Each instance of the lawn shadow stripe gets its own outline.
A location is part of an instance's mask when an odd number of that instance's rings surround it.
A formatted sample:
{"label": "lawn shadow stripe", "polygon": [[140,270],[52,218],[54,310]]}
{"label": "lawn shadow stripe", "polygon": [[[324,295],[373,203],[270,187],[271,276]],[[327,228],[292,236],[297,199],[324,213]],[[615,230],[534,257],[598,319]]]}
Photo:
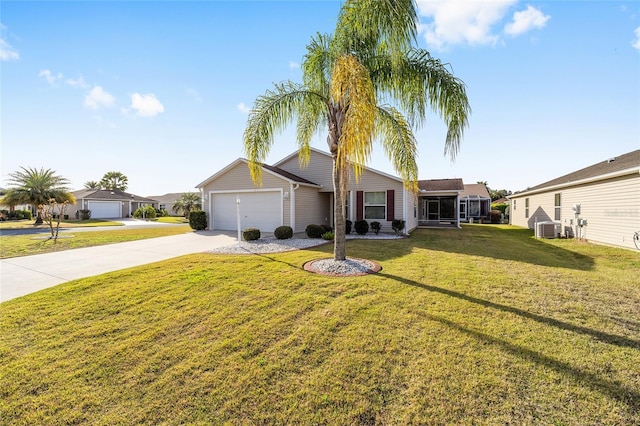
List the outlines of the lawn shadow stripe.
{"label": "lawn shadow stripe", "polygon": [[459,292],[421,283],[397,276],[382,272],[377,275],[387,278],[412,286],[427,290],[470,302],[476,304],[510,313],[547,325],[568,331],[589,336],[594,338],[602,342],[622,347],[626,347],[634,349],[640,349],[640,341],[622,336],[612,334],[573,324],[536,314],[514,307],[497,303],[467,295]]}
{"label": "lawn shadow stripe", "polygon": [[424,314],[427,319],[443,324],[477,339],[498,346],[506,351],[545,366],[561,374],[571,376],[580,385],[586,384],[598,391],[628,406],[630,414],[637,413],[640,409],[640,393],[635,389],[629,388],[616,382],[605,379],[593,373],[588,372],[572,366],[565,362],[555,359],[532,350],[508,342],[475,330],[464,327],[450,320],[428,314]]}

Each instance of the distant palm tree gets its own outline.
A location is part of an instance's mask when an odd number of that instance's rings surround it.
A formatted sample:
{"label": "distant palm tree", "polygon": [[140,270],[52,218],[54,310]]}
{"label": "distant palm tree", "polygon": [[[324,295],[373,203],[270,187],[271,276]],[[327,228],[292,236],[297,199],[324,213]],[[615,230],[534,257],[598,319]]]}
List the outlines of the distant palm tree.
{"label": "distant palm tree", "polygon": [[197,193],[183,193],[175,202],[172,207],[172,211],[177,214],[182,214],[188,218],[191,211],[199,211],[202,207],[200,195]]}
{"label": "distant palm tree", "polygon": [[[255,183],[261,183],[261,164],[266,158],[273,143],[275,134],[282,131],[296,116],[300,165],[307,166],[310,156],[310,140],[322,125],[328,130],[327,144],[333,158],[334,214],[335,225],[334,260],[345,260],[345,205],[350,172],[358,178],[371,154],[373,140],[377,138],[409,190],[417,192],[417,144],[412,129],[423,124],[429,107],[439,114],[448,126],[444,152],[455,159],[470,110],[464,83],[452,75],[448,67],[425,51],[412,47],[417,35],[417,15],[414,0],[345,0],[333,35],[318,35],[310,41],[303,63],[303,85],[290,82],[276,84],[274,89],[257,98],[249,115],[244,135],[244,146],[252,178]],[[394,100],[395,106],[384,103]]]}
{"label": "distant palm tree", "polygon": [[23,204],[29,204],[37,207],[37,215],[35,224],[39,224],[43,223],[42,212],[43,206],[49,203],[52,198],[58,203],[63,203],[67,201],[70,203],[76,203],[73,194],[69,193],[66,185],[70,184],[67,179],[56,174],[56,172],[50,169],[37,169],[21,167],[22,171],[17,171],[9,174],[10,178],[8,181],[10,185],[5,194],[0,201],[1,204],[12,206]]}
{"label": "distant palm tree", "polygon": [[85,181],[84,188],[87,189],[101,189],[101,187],[100,182],[96,181],[87,181],[86,183]]}
{"label": "distant palm tree", "polygon": [[108,190],[112,190],[125,191],[128,187],[128,178],[123,173],[115,171],[112,171],[105,173],[103,177],[100,182],[102,189]]}

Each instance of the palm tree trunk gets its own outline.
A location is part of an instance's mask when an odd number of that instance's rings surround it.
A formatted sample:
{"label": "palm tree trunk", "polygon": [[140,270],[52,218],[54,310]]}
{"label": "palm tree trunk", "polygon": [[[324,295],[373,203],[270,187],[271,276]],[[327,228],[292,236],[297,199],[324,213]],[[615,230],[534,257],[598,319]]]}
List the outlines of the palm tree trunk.
{"label": "palm tree trunk", "polygon": [[344,261],[346,258],[346,232],[344,195],[341,182],[343,174],[338,168],[338,164],[334,158],[333,167],[334,202],[334,221],[335,225],[334,240],[334,260],[339,261]]}
{"label": "palm tree trunk", "polygon": [[328,116],[329,131],[327,141],[333,160],[334,211],[334,224],[335,228],[334,235],[334,260],[338,261],[342,261],[346,260],[346,234],[345,211],[345,201],[347,190],[347,186],[345,180],[348,176],[343,168],[348,166],[343,162],[338,161],[338,151],[341,132],[344,121],[344,114],[339,107],[330,108]]}

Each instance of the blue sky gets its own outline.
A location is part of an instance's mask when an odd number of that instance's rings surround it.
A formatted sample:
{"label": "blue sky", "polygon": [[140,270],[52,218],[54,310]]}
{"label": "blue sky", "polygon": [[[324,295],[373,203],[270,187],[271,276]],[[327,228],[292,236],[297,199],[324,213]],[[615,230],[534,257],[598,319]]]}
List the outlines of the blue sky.
{"label": "blue sky", "polygon": [[[193,190],[194,186],[242,155],[242,137],[249,109],[257,97],[283,80],[301,81],[300,65],[309,39],[317,32],[333,32],[340,1],[94,1],[4,1],[0,5],[0,95],[1,179],[5,187],[7,175],[22,166],[51,168],[70,180],[72,189],[81,189],[85,181],[99,180],[106,171],[122,171],[129,179],[129,192],[144,196]],[[455,163],[443,156],[445,128],[436,114],[415,134],[419,143],[419,175],[421,179],[460,177],[467,183],[486,180],[491,188],[517,191],[640,147],[640,1],[418,1],[421,21],[418,45],[450,65],[456,76],[465,81],[473,113]],[[293,127],[277,138],[268,161],[273,163],[297,149]],[[369,166],[395,175],[379,144],[374,149]],[[325,133],[316,136],[312,146],[326,151]]]}

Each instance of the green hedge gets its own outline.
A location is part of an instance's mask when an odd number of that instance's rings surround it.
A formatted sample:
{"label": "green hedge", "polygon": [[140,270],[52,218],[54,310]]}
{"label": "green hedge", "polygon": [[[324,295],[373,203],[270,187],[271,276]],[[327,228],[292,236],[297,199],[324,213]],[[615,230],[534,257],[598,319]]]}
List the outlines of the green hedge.
{"label": "green hedge", "polygon": [[206,212],[202,211],[192,211],[189,215],[189,224],[192,229],[197,230],[205,230],[207,227],[207,217]]}

